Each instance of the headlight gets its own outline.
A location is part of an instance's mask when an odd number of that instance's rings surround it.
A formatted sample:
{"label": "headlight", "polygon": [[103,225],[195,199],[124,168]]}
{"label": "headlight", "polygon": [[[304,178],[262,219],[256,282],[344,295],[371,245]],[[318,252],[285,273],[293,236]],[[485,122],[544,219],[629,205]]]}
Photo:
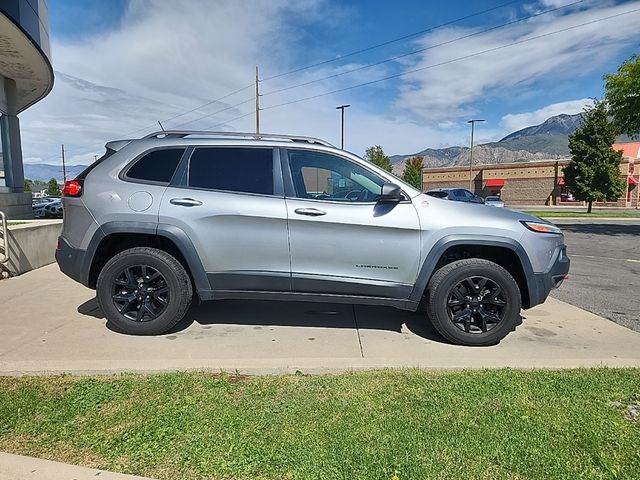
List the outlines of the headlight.
{"label": "headlight", "polygon": [[561,229],[554,225],[546,223],[526,221],[520,221],[524,226],[530,230],[540,233],[557,234],[562,234]]}

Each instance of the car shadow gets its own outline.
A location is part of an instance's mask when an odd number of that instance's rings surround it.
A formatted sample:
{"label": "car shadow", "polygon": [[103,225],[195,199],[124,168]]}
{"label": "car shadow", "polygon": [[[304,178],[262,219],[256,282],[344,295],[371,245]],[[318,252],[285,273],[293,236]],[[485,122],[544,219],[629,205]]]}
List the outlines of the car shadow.
{"label": "car shadow", "polygon": [[[357,328],[361,330],[380,330],[401,333],[404,325],[406,330],[422,338],[439,343],[449,343],[434,329],[424,313],[410,312],[388,307],[364,305],[314,303],[307,302],[251,300],[220,300],[193,304],[183,319],[166,334],[168,335],[183,331],[195,323],[201,325],[230,325],[341,328]],[[79,314],[100,319],[105,318],[95,297],[76,308]],[[107,328],[118,333],[123,333],[108,321]]]}

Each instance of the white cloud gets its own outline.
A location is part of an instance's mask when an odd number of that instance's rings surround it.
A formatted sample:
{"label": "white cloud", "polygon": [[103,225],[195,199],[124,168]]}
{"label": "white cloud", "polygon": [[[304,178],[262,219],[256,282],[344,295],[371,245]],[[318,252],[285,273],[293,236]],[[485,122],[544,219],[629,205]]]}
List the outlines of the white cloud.
{"label": "white cloud", "polygon": [[[608,2],[600,2],[597,8],[589,8],[563,15],[556,13],[543,15],[509,27],[480,34],[426,51],[415,61],[405,66],[406,71],[423,70],[407,74],[396,105],[420,118],[434,121],[449,120],[474,114],[479,110],[475,102],[491,100],[531,89],[536,84],[548,85],[560,81],[570,82],[573,78],[596,71],[617,52],[640,37],[637,13],[576,28],[571,27],[638,8],[640,1],[611,6]],[[421,38],[417,43],[422,48],[434,46],[482,29],[450,28],[436,31]],[[428,67],[491,49],[495,50],[434,68]],[[505,48],[500,47],[517,42],[525,42]],[[570,29],[560,33],[551,34],[562,29]],[[548,36],[526,41],[544,35]]]}
{"label": "white cloud", "polygon": [[581,113],[585,107],[593,104],[593,99],[584,98],[584,99],[561,102],[548,105],[535,111],[516,114],[508,114],[502,117],[501,123],[507,131],[512,132],[526,127],[540,124],[550,117],[562,114],[574,114]]}

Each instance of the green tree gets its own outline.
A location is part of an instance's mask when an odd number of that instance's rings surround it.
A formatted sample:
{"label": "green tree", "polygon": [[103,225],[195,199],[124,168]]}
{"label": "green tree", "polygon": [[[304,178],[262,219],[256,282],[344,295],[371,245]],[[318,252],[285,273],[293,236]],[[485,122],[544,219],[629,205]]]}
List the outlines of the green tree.
{"label": "green tree", "polygon": [[614,125],[618,134],[627,134],[634,138],[640,137],[640,56],[634,55],[623,63],[618,69],[617,73],[605,75],[605,100],[608,104],[611,117]]}
{"label": "green tree", "polygon": [[578,200],[588,201],[588,213],[592,212],[592,203],[621,197],[624,193],[626,187],[620,176],[619,164],[622,158],[622,152],[612,150],[612,145],[615,141],[616,133],[615,127],[609,120],[606,105],[602,102],[596,102],[593,107],[585,109],[583,124],[569,137],[569,147],[572,157],[570,164],[564,170],[565,183]]}
{"label": "green tree", "polygon": [[384,153],[383,148],[379,145],[368,147],[365,152],[365,159],[383,169],[391,173],[393,167],[388,156]]}
{"label": "green tree", "polygon": [[57,180],[55,178],[52,178],[48,181],[47,186],[47,195],[52,196],[58,196],[61,194]]}
{"label": "green tree", "polygon": [[29,179],[25,179],[24,182],[24,191],[27,192],[32,192],[33,190],[33,181]]}
{"label": "green tree", "polygon": [[417,156],[413,156],[406,160],[405,167],[402,175],[402,179],[406,182],[419,190],[422,190],[422,179],[423,157]]}

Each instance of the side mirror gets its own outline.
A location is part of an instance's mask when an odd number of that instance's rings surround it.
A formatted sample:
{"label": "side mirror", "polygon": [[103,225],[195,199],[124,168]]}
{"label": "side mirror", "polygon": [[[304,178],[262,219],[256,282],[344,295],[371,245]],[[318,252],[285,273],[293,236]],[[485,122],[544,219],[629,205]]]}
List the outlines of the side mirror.
{"label": "side mirror", "polygon": [[379,203],[398,203],[403,199],[401,187],[393,183],[387,182],[382,185],[381,194],[379,201]]}

